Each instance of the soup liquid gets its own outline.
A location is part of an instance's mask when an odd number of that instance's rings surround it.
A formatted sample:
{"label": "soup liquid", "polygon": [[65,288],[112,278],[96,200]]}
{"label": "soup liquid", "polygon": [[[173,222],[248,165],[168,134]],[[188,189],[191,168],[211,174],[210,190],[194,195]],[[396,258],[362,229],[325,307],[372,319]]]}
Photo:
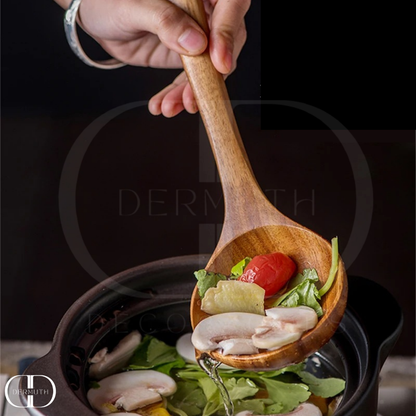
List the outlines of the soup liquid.
{"label": "soup liquid", "polygon": [[234,416],[234,406],[231,400],[228,392],[218,372],[218,368],[221,363],[217,361],[212,358],[207,354],[202,354],[198,361],[199,365],[213,381],[219,390],[222,398],[224,406],[227,416]]}

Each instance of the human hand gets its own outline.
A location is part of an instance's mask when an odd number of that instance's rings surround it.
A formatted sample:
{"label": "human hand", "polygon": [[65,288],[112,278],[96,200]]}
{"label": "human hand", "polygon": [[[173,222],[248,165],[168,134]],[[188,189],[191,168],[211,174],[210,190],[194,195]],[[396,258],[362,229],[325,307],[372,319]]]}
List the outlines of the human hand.
{"label": "human hand", "polygon": [[[92,37],[113,57],[127,64],[139,66],[159,68],[181,68],[182,64],[179,54],[188,55],[198,55],[206,49],[208,41],[203,31],[195,21],[169,0],[87,0],[82,0],[79,12],[79,19],[82,27]],[[209,51],[213,64],[218,71],[226,76],[235,69],[237,58],[246,40],[244,17],[250,6],[250,0],[203,0],[210,28],[209,43]],[[192,114],[198,111],[193,92],[183,71],[173,82],[149,100],[149,111],[155,115],[162,114],[167,117],[172,117],[185,110]]]}

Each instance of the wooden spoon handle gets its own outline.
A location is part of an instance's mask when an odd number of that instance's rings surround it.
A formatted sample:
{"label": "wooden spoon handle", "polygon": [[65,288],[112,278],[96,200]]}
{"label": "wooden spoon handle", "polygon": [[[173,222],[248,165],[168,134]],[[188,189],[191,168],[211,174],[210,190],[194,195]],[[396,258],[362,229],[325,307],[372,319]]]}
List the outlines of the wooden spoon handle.
{"label": "wooden spoon handle", "polygon": [[[222,182],[227,214],[235,204],[246,202],[248,194],[261,199],[263,196],[252,171],[238,128],[223,77],[214,67],[211,60],[207,49],[203,54],[196,56],[181,56],[184,67],[195,96],[211,145]],[[196,20],[209,36],[208,24],[202,1],[192,0],[174,0],[174,2]]]}
{"label": "wooden spoon handle", "polygon": [[[222,247],[237,236],[260,226],[292,222],[272,206],[263,193],[256,180],[250,165],[238,128],[223,77],[214,67],[207,49],[203,54],[196,56],[181,56],[182,61],[189,81],[194,93],[198,107],[206,129],[217,165],[223,189],[225,209],[224,224],[220,239],[217,245],[216,252],[220,251]],[[196,20],[209,37],[209,31],[205,11],[201,0],[173,0],[175,4],[183,9]]]}

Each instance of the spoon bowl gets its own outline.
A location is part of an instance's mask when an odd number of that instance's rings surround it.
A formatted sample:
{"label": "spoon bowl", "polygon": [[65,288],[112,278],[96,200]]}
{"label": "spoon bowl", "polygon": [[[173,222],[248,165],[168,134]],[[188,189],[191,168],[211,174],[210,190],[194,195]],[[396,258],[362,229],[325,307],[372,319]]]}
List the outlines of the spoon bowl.
{"label": "spoon bowl", "polygon": [[[315,268],[320,278],[318,289],[324,285],[328,276],[331,263],[331,246],[328,241],[311,231],[300,226],[292,225],[269,225],[254,229],[239,236],[217,251],[211,258],[206,267],[208,271],[229,275],[233,265],[246,256],[253,257],[259,254],[266,254],[274,252],[282,252],[289,256],[297,265],[297,270],[302,271],[307,268]],[[346,280],[347,276],[341,260],[339,260],[337,276],[331,288],[320,302],[324,313],[318,321],[316,327],[306,333],[297,341],[273,351],[266,351],[252,355],[223,355],[216,350],[209,353],[214,359],[230,366],[248,370],[264,371],[281,368],[300,362],[318,350],[327,343],[335,332],[342,318],[346,304],[347,289]],[[202,320],[209,316],[201,308],[201,300],[196,286],[191,301],[191,321],[193,329]],[[272,298],[265,301],[265,307],[269,306],[276,298]],[[197,356],[202,354],[197,350]]]}
{"label": "spoon bowl", "polygon": [[[288,218],[275,208],[267,199],[256,180],[243,145],[222,75],[217,72],[210,59],[209,54],[207,50],[203,54],[196,56],[181,56],[184,67],[195,96],[210,142],[220,176],[224,197],[225,213],[223,229],[215,250],[205,268],[208,271],[230,275],[231,267],[244,258],[276,252],[281,252],[291,257],[300,273],[307,268],[315,268],[320,280],[317,288],[323,287],[328,277],[332,259],[330,243],[319,235]],[[315,328],[303,334],[299,340],[276,350],[249,355],[223,355],[216,351],[208,353],[215,359],[233,367],[260,371],[280,368],[302,361],[326,344],[335,332],[345,311],[347,296],[347,276],[341,257],[339,259],[337,275],[329,291],[323,296],[321,303],[323,314]],[[194,0],[175,0],[175,4],[183,8],[208,33],[208,26],[202,2]],[[196,286],[191,301],[191,321],[193,328],[208,315],[201,310],[201,301]],[[197,357],[202,354],[197,350]]]}

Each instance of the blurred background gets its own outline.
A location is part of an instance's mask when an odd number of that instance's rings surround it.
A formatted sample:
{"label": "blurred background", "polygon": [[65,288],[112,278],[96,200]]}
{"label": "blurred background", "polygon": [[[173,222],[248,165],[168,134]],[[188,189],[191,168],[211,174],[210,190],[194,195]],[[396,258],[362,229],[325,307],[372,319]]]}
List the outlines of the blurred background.
{"label": "blurred background", "polygon": [[[130,67],[109,71],[90,68],[77,59],[67,44],[62,25],[63,11],[54,2],[26,3],[24,13],[17,1],[2,5],[3,16],[18,16],[19,25],[13,19],[3,18],[2,57],[2,145],[3,155],[2,202],[3,224],[2,264],[2,340],[50,340],[61,317],[74,301],[98,281],[77,262],[63,231],[59,208],[59,191],[63,168],[73,166],[72,180],[76,183],[76,211],[83,242],[95,263],[108,276],[137,265],[167,257],[210,252],[214,249],[223,215],[221,191],[212,156],[197,115],[182,114],[172,119],[151,116],[147,109],[147,100],[174,79],[180,71]],[[415,351],[414,188],[414,132],[410,130],[358,130],[347,125],[358,147],[353,152],[361,162],[353,167],[337,132],[322,126],[307,128],[301,122],[284,129],[262,128],[261,105],[262,90],[260,2],[254,2],[247,16],[248,41],[240,57],[237,70],[227,80],[229,94],[235,105],[236,118],[255,174],[266,195],[284,214],[329,239],[338,234],[341,254],[347,245],[359,245],[357,255],[349,258],[348,273],[372,279],[388,289],[401,304],[404,314],[404,329],[393,354],[413,356]],[[350,238],[356,216],[356,189],[361,182],[369,192],[360,195],[360,207],[373,214],[361,225],[362,231],[353,242]],[[81,44],[93,59],[105,56],[90,38],[80,33]],[[85,129],[106,113],[104,126],[95,134],[82,135]],[[293,110],[293,120],[311,117],[300,110]],[[297,96],[284,95],[272,98],[298,101]],[[280,105],[272,104],[278,118]],[[75,154],[74,147],[83,145],[84,149]]]}

